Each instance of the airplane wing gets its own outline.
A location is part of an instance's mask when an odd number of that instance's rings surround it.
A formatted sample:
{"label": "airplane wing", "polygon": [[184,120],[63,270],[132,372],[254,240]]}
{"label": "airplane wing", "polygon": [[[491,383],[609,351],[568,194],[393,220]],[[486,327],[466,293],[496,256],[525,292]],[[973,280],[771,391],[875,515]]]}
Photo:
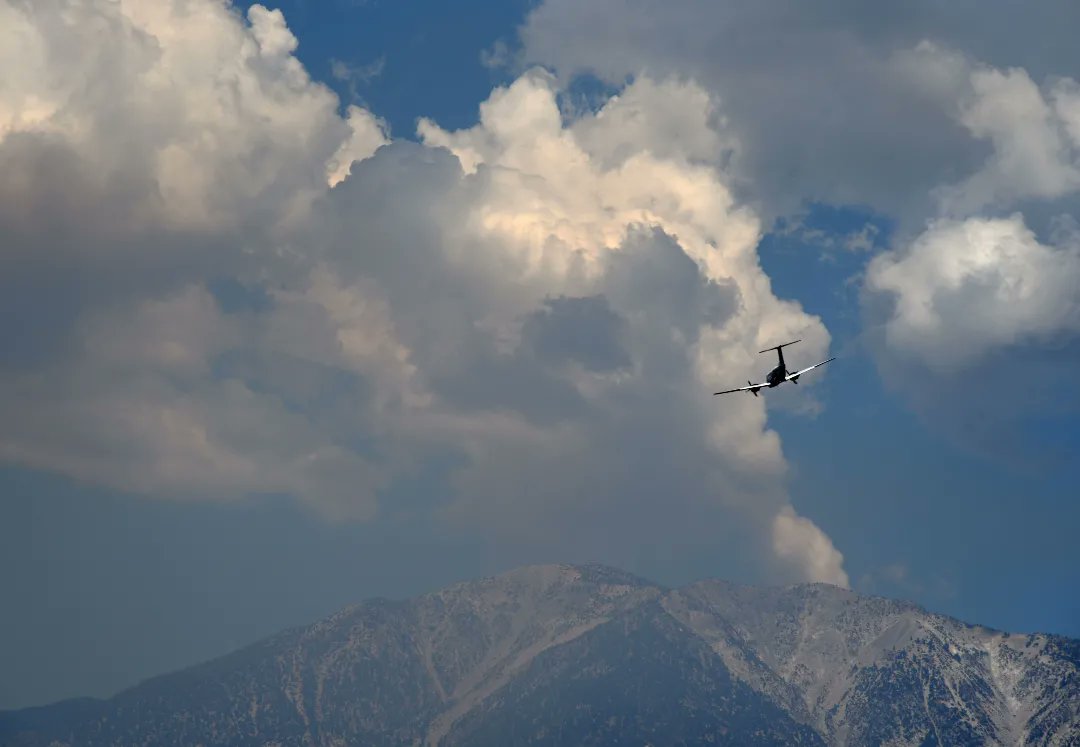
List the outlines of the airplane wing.
{"label": "airplane wing", "polygon": [[785,380],[792,380],[797,378],[807,372],[836,359],[834,357],[827,360],[793,373],[789,373],[785,378]]}
{"label": "airplane wing", "polygon": [[714,393],[714,397],[716,395],[736,392],[745,391],[752,391],[756,394],[759,389],[767,387],[767,382],[755,385],[750,385],[738,388]]}

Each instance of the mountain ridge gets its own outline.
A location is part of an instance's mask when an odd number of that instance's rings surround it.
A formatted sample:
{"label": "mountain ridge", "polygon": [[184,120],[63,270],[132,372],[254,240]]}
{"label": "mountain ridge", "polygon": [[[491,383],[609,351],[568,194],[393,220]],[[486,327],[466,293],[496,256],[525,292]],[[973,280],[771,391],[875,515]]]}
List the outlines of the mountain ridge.
{"label": "mountain ridge", "polygon": [[83,699],[0,714],[0,745],[75,744],[349,744],[483,744],[492,739],[524,744],[605,743],[646,739],[654,743],[865,744],[1080,744],[1080,641],[1042,634],[1011,634],[929,612],[909,602],[864,595],[824,583],[752,588],[716,579],[670,588],[610,566],[549,564],[520,568],[401,600],[377,598],[351,605],[312,625],[295,627],[216,659],[147,680],[104,700]]}

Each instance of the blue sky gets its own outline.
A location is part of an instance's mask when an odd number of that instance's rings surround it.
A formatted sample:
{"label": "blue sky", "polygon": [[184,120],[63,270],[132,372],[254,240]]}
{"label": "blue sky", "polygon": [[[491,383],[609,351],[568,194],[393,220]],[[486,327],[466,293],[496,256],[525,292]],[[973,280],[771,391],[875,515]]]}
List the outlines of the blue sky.
{"label": "blue sky", "polygon": [[[274,6],[284,11],[290,27],[301,41],[297,55],[313,75],[333,87],[347,104],[355,96],[388,122],[395,136],[414,138],[417,117],[432,117],[445,127],[458,128],[474,124],[478,105],[489,95],[493,86],[506,81],[506,73],[483,65],[480,52],[491,50],[498,40],[511,41],[533,0],[511,0],[497,4],[488,0],[471,0],[451,5],[423,0],[403,2],[337,0],[319,4],[304,0],[288,0]],[[334,76],[335,60],[362,74],[352,82]]]}
{"label": "blue sky", "polygon": [[[868,592],[916,600],[933,610],[1009,630],[1050,630],[1075,637],[1080,620],[1080,604],[1076,595],[1075,558],[1071,539],[1080,520],[1080,507],[1070,498],[1077,471],[1070,460],[1055,460],[1050,469],[1024,458],[976,450],[945,435],[883,386],[873,361],[860,347],[861,322],[857,291],[844,283],[865,266],[866,255],[832,252],[799,240],[776,235],[765,238],[761,250],[762,262],[781,296],[796,298],[824,318],[843,357],[822,386],[826,409],[814,419],[778,413],[774,421],[785,437],[785,450],[793,464],[792,493],[797,504],[822,523],[845,549],[846,557],[866,570],[855,586]],[[810,225],[844,235],[865,224],[866,212],[853,207],[847,211],[821,209],[821,222]],[[1073,419],[1066,418],[1052,429],[1053,446],[1065,454],[1080,447],[1080,430]],[[1029,443],[1049,435],[1018,427],[1014,437]],[[907,569],[903,580],[888,572],[892,563]],[[880,236],[888,233],[888,223],[883,222]],[[1042,430],[1043,422],[1025,427]]]}
{"label": "blue sky", "polygon": [[[311,76],[337,92],[336,113],[355,103],[389,124],[390,148],[363,150],[349,180],[314,202],[311,219],[267,228],[261,224],[292,209],[283,195],[309,193],[305,168],[331,154],[348,132],[337,114],[321,114],[295,139],[288,111],[258,99],[235,129],[263,149],[205,156],[223,169],[197,186],[243,219],[214,218],[183,181],[170,193],[187,212],[126,233],[108,228],[154,213],[135,202],[144,166],[125,162],[103,126],[93,157],[71,149],[106,186],[70,174],[0,128],[1,164],[40,163],[50,222],[14,199],[0,212],[16,268],[1,287],[11,322],[0,324],[12,418],[0,469],[0,586],[13,613],[0,618],[0,709],[82,695],[107,695],[144,677],[203,660],[372,596],[402,597],[531,562],[608,562],[673,585],[712,576],[756,584],[801,580],[784,559],[805,563],[805,578],[831,580],[842,572],[855,590],[912,600],[933,610],[992,627],[1080,636],[1080,506],[1075,499],[1080,428],[1075,398],[1052,396],[1071,379],[1049,366],[1077,359],[1075,235],[1054,233],[1076,193],[1068,107],[1031,139],[992,105],[1028,85],[1051,104],[1067,97],[1049,76],[1074,74],[1080,58],[1029,51],[1037,35],[1068,26],[1069,6],[1023,22],[1012,35],[977,33],[916,3],[884,32],[876,19],[829,9],[786,12],[779,4],[722,6],[597,3],[587,13],[571,2],[286,1],[276,4],[299,44],[295,55]],[[751,249],[772,286],[768,294],[733,268],[728,285],[690,263],[695,228],[659,208],[665,233],[631,234],[599,281],[582,281],[570,270],[553,285],[513,275],[517,255],[483,254],[501,233],[464,240],[480,259],[460,263],[451,249],[472,204],[496,213],[536,181],[559,184],[560,165],[541,164],[523,187],[484,174],[516,170],[542,137],[546,85],[589,96],[594,109],[637,73],[658,83],[622,92],[631,110],[575,131],[597,164],[646,151],[673,164],[656,185],[689,177],[696,162],[718,170],[711,190],[729,189],[765,226]],[[757,329],[806,329],[788,362],[807,365],[818,352],[839,357],[799,392],[768,392],[767,427],[778,435],[783,457],[774,454],[751,402],[707,395],[767,371],[773,360],[756,354]],[[511,141],[471,182],[451,156],[410,145],[422,116],[449,133],[476,126],[479,105],[535,62],[553,72],[553,82],[521,85],[480,136]],[[732,381],[702,381],[691,354],[700,325],[721,317],[738,321],[740,356],[715,363]],[[790,505],[843,556],[820,559],[770,543],[770,523]],[[522,198],[585,236],[603,222],[558,202],[564,184]],[[108,123],[115,59],[100,59],[102,86],[59,92]],[[742,213],[717,201],[723,219],[700,234],[740,245]],[[525,318],[545,341],[504,353],[502,334]],[[191,424],[224,453],[169,452]],[[935,325],[890,305],[893,295],[916,300],[927,286]],[[948,284],[949,257],[992,258],[971,277]],[[424,382],[410,389],[393,353],[395,343],[409,349]],[[364,358],[358,373],[323,350],[326,338]],[[379,303],[341,300],[368,281],[387,293]],[[310,474],[283,469],[309,450],[328,460]],[[150,115],[130,141],[141,147],[167,128]],[[564,425],[586,445],[563,451],[546,439]],[[791,53],[772,43],[792,19],[803,25]],[[591,359],[572,348],[579,332],[613,355]],[[269,189],[248,193],[262,162],[274,164]],[[283,258],[298,247],[313,259],[300,274]],[[271,91],[278,58],[251,72]],[[1028,283],[1037,292],[1014,302],[996,291]],[[484,64],[497,42],[510,51],[510,65]],[[1045,153],[1015,153],[1010,144],[1053,141]],[[254,267],[246,257],[272,243],[279,252]],[[1000,32],[1009,18],[992,8],[983,20]],[[716,427],[726,433],[720,454],[704,443]],[[802,304],[799,312],[773,307],[773,296]],[[55,250],[55,273],[32,260]],[[721,104],[702,115],[698,90]],[[458,154],[474,141],[446,135]],[[1021,245],[1020,260],[993,251]],[[954,55],[918,46],[927,37]],[[938,87],[912,84],[911,69]],[[847,52],[875,62],[853,67]],[[1043,243],[1027,243],[1018,221]]]}

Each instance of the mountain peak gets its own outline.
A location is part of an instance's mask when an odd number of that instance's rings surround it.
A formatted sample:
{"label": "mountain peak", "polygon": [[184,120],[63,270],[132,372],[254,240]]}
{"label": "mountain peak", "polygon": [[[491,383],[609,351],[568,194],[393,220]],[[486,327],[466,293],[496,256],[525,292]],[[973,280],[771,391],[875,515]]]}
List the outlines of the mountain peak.
{"label": "mountain peak", "polygon": [[1080,642],[1051,636],[1009,636],[929,613],[909,603],[866,596],[824,583],[757,589],[714,579],[671,590],[610,566],[550,564],[524,567],[402,601],[374,600],[353,606],[311,626],[282,634],[217,660],[143,683],[105,702],[65,704],[0,715],[0,744],[344,744],[620,744],[625,742],[767,744],[1059,744],[1080,738]]}

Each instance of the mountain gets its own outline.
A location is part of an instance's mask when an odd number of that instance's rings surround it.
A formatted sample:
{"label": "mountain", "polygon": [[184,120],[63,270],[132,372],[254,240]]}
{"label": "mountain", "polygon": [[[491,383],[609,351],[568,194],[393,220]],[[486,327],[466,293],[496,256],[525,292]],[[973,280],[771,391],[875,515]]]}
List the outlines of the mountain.
{"label": "mountain", "polygon": [[865,596],[821,583],[762,589],[711,581],[672,590],[603,566],[538,566],[452,587],[408,601],[370,600],[308,627],[289,631],[202,665],[147,681],[108,700],[83,699],[0,714],[0,745],[619,745],[623,744],[840,745],[1080,745],[1080,641],[1045,635],[1010,635],[933,614],[907,603]]}

